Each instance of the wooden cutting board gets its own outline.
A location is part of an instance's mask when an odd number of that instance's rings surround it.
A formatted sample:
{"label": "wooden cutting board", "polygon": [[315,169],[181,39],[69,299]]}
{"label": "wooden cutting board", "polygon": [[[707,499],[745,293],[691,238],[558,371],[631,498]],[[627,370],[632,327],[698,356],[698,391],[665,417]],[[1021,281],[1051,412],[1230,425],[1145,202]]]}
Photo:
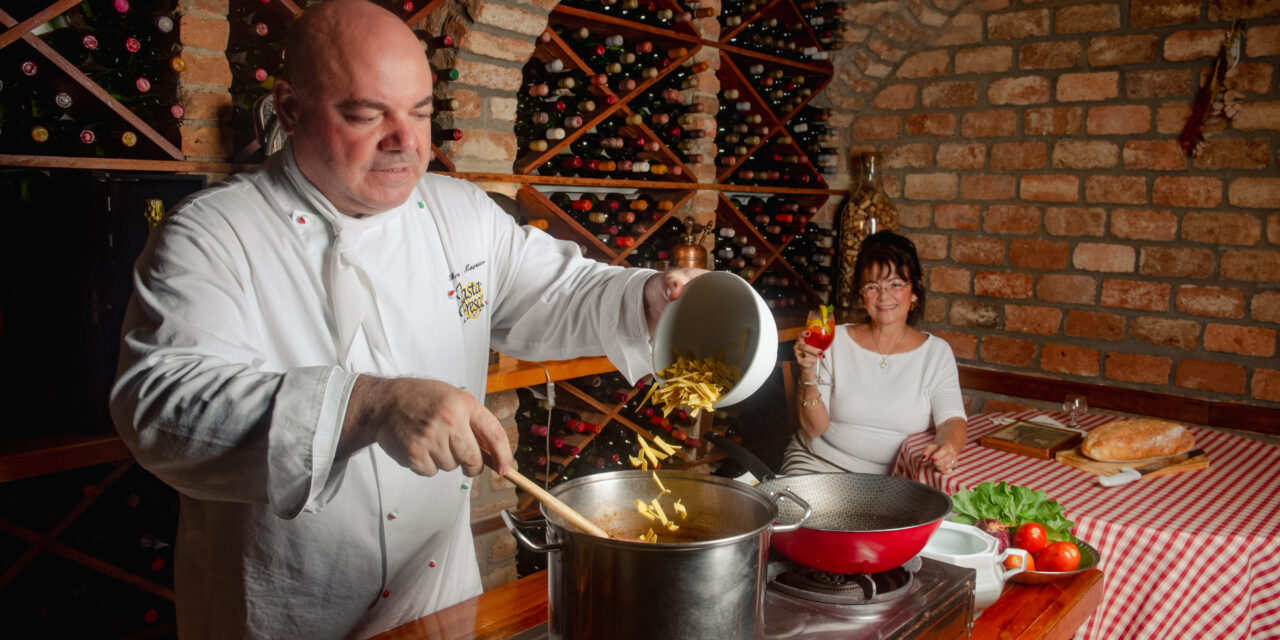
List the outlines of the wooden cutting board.
{"label": "wooden cutting board", "polygon": [[[1078,446],[1071,449],[1057,452],[1054,457],[1059,462],[1098,476],[1108,476],[1119,472],[1121,467],[1128,466],[1136,468],[1148,463],[1140,462],[1136,464],[1130,463],[1100,462],[1087,457],[1082,454]],[[1146,478],[1195,471],[1208,468],[1211,462],[1206,455],[1201,455],[1155,471],[1142,477]]]}

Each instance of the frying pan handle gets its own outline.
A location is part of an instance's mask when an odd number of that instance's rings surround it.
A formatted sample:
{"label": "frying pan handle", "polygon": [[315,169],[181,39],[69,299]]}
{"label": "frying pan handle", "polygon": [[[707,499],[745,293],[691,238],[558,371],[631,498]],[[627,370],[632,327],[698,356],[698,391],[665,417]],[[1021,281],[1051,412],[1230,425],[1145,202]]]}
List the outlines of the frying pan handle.
{"label": "frying pan handle", "polygon": [[812,513],[812,508],[808,503],[787,489],[783,489],[775,493],[771,494],[776,508],[778,500],[784,498],[789,499],[794,502],[803,509],[803,513],[796,523],[781,524],[774,522],[771,526],[772,533],[793,531],[800,528],[809,518]]}
{"label": "frying pan handle", "polygon": [[723,435],[715,432],[709,432],[703,435],[742,466],[759,480],[764,480],[773,478],[777,475],[762,461],[751,453],[743,446]]}
{"label": "frying pan handle", "polygon": [[522,529],[536,527],[541,523],[542,527],[546,525],[545,518],[539,520],[526,522],[518,519],[507,509],[503,509],[500,514],[507,528],[520,544],[530,551],[538,553],[547,553],[561,549],[561,544],[539,544],[528,538]]}

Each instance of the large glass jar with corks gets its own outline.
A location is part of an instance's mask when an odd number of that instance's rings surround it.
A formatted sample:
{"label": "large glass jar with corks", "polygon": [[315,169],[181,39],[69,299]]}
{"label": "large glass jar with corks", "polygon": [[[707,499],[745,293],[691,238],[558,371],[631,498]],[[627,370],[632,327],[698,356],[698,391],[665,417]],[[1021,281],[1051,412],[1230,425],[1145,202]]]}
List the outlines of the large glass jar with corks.
{"label": "large glass jar with corks", "polygon": [[856,302],[857,294],[853,290],[856,277],[854,266],[862,241],[871,234],[884,229],[896,231],[899,224],[898,212],[884,190],[881,176],[882,158],[878,153],[864,153],[853,156],[851,164],[854,175],[849,197],[841,213],[840,222],[840,260],[839,277],[836,294],[836,305],[842,308],[851,308]]}

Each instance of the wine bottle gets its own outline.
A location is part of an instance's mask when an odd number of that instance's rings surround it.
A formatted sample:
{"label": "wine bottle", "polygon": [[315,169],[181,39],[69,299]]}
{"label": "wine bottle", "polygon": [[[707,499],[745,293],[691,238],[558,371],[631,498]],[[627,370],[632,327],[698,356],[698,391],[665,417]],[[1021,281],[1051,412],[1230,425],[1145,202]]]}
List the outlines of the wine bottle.
{"label": "wine bottle", "polygon": [[98,47],[98,38],[92,33],[85,33],[78,31],[72,27],[65,17],[60,16],[49,23],[54,29],[42,36],[45,41],[72,64],[78,67],[84,66],[94,54]]}
{"label": "wine bottle", "polygon": [[92,76],[95,82],[119,102],[126,105],[130,105],[136,102],[151,90],[151,80],[129,69],[115,69]]}
{"label": "wine bottle", "polygon": [[137,133],[131,130],[115,128],[104,128],[101,132],[96,134],[94,145],[94,155],[101,157],[112,157],[120,155],[128,155],[137,147],[139,140]]}
{"label": "wine bottle", "polygon": [[438,143],[456,141],[461,140],[463,136],[462,130],[457,128],[442,128],[432,127],[432,141]]}
{"label": "wine bottle", "polygon": [[449,82],[458,80],[460,76],[459,71],[455,68],[437,68],[433,66],[432,69],[432,73],[433,83]]}
{"label": "wine bottle", "polygon": [[67,18],[79,32],[86,33],[105,32],[117,30],[130,10],[130,3],[126,0],[84,0],[72,11],[67,12]]}
{"label": "wine bottle", "polygon": [[176,35],[175,31],[176,25],[172,17],[163,11],[149,13],[137,11],[129,14],[125,22],[125,31],[140,40],[144,48],[153,48],[175,43]]}
{"label": "wine bottle", "polygon": [[177,100],[157,94],[151,94],[141,98],[131,109],[151,125],[164,129],[170,129],[179,125],[185,114],[185,108]]}
{"label": "wine bottle", "polygon": [[237,50],[254,50],[272,46],[284,40],[291,19],[276,10],[268,8],[250,12],[232,20],[230,42],[234,42]]}
{"label": "wine bottle", "polygon": [[453,48],[457,45],[453,36],[446,34],[435,36],[421,29],[415,29],[414,32],[417,37],[422,48],[428,56],[437,50]]}

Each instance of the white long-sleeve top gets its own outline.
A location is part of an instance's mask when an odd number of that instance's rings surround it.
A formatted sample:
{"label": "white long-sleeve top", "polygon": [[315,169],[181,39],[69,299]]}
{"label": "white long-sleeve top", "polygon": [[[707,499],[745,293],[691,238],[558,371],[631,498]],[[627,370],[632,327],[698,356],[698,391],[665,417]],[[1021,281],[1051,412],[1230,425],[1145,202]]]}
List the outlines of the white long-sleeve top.
{"label": "white long-sleeve top", "polygon": [[489,345],[526,359],[559,359],[604,353],[632,380],[649,371],[650,354],[643,310],[643,284],[652,271],[611,267],[582,258],[577,246],[515,223],[476,186],[446,177],[426,174],[403,206],[359,220],[340,215],[301,174],[288,146],[260,171],[236,176],[183,202],[167,217],[136,265],[135,292],[125,323],[119,376],[112,397],[112,412],[120,434],[141,464],[182,493],[175,577],[180,638],[364,638],[482,592],[469,524],[470,479],[457,470],[425,478],[400,467],[376,444],[341,460],[334,456],[350,392],[358,373],[440,379],[484,399]]}
{"label": "white long-sleeve top", "polygon": [[830,368],[830,385],[819,385],[819,391],[830,418],[830,426],[820,437],[810,440],[809,445],[814,454],[849,471],[887,475],[891,472],[901,444],[909,435],[927,430],[931,424],[939,425],[952,418],[965,416],[956,363],[949,344],[930,334],[923,344],[911,351],[885,356],[886,367],[881,367],[881,355],[863,348],[850,337],[848,324],[835,329],[835,338],[825,358]]}

